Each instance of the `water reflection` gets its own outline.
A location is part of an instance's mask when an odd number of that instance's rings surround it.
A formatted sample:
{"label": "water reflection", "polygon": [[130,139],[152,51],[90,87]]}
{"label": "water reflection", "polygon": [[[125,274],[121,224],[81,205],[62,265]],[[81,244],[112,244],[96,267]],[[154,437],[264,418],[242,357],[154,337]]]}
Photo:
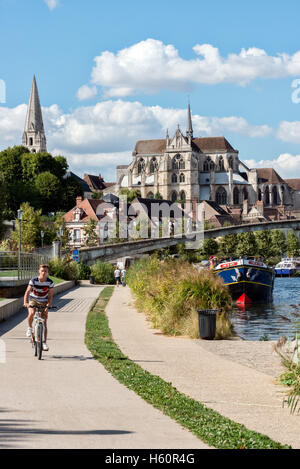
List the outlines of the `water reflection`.
{"label": "water reflection", "polygon": [[236,333],[242,338],[246,340],[260,340],[264,337],[270,340],[277,340],[280,336],[284,335],[288,337],[294,337],[295,333],[300,330],[300,277],[296,278],[276,278],[274,288],[273,302],[265,305],[258,305],[246,306],[245,310],[241,310],[236,305],[232,319]]}

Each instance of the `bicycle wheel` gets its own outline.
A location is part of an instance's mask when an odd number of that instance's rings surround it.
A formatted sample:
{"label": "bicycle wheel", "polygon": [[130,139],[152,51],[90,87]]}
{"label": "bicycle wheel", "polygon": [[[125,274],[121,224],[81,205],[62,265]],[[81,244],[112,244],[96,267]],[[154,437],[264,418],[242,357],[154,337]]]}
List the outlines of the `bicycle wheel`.
{"label": "bicycle wheel", "polygon": [[43,325],[41,324],[38,325],[37,336],[37,355],[39,360],[41,360],[42,356],[43,346]]}

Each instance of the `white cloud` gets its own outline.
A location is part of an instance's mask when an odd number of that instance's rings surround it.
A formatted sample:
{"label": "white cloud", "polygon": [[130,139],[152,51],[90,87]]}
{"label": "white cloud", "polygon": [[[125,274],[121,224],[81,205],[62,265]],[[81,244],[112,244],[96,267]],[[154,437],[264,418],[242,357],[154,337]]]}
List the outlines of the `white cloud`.
{"label": "white cloud", "polygon": [[[43,108],[43,113],[48,149],[55,154],[59,153],[68,156],[70,167],[83,172],[86,167],[102,172],[102,166],[110,175],[117,164],[127,164],[130,160],[136,141],[146,139],[164,138],[168,127],[171,137],[175,131],[178,123],[185,133],[187,110],[183,109],[162,108],[161,106],[145,106],[139,102],[130,102],[119,99],[103,101],[91,106],[81,106],[69,113],[65,113],[56,105]],[[221,118],[217,117],[204,117],[194,113],[193,118],[194,136],[214,136],[240,134],[255,138],[268,136],[274,131],[267,125],[253,125],[247,122],[245,118],[234,116]],[[0,149],[17,144],[21,144],[26,114],[27,106],[23,104],[14,108],[0,107]]]}
{"label": "white cloud", "polygon": [[244,161],[247,166],[251,168],[261,168],[272,167],[278,172],[281,177],[286,178],[297,178],[300,173],[300,155],[294,155],[287,153],[283,153],[276,158],[272,160],[264,160],[256,161],[253,159]]}
{"label": "white cloud", "polygon": [[264,50],[253,47],[248,49],[243,49],[238,53],[232,53],[225,57],[221,57],[219,49],[209,44],[197,44],[193,48],[196,57],[189,60],[182,58],[174,45],[166,45],[161,41],[150,38],[114,53],[109,51],[104,51],[94,59],[95,63],[91,75],[91,83],[102,87],[104,97],[123,97],[141,92],[156,93],[163,89],[186,91],[198,84],[236,83],[240,85],[244,85],[258,78],[263,79],[272,79],[300,75],[300,50],[293,55],[282,53],[270,57]]}
{"label": "white cloud", "polygon": [[58,0],[44,0],[44,1],[47,5],[48,7],[51,11],[58,7],[60,3],[60,1]]}
{"label": "white cloud", "polygon": [[97,94],[97,88],[96,86],[92,86],[84,85],[78,89],[77,94],[77,98],[81,101],[90,99],[96,96]]}
{"label": "white cloud", "polygon": [[279,126],[277,133],[277,138],[283,141],[287,142],[296,143],[300,143],[300,122],[298,121],[290,122],[286,121],[282,121]]}

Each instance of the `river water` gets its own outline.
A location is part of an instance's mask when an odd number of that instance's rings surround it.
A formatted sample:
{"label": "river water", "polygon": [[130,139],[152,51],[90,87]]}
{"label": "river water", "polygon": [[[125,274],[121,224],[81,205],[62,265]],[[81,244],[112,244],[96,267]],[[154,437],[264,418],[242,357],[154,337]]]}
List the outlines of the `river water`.
{"label": "river water", "polygon": [[235,306],[231,319],[233,323],[236,334],[244,340],[276,340],[283,335],[289,338],[293,338],[296,332],[300,332],[300,277],[293,278],[275,278],[273,297],[273,302],[265,305],[257,305],[247,306],[244,312]]}

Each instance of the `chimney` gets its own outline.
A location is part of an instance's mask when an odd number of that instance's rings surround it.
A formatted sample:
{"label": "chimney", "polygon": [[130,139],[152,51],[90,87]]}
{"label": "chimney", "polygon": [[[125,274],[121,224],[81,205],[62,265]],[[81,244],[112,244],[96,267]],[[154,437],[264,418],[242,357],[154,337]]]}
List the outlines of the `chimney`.
{"label": "chimney", "polygon": [[262,216],[264,216],[264,202],[262,201],[257,201],[256,206],[257,209]]}
{"label": "chimney", "polygon": [[80,205],[82,202],[82,196],[78,196],[76,199],[76,206],[79,207],[80,207]]}

